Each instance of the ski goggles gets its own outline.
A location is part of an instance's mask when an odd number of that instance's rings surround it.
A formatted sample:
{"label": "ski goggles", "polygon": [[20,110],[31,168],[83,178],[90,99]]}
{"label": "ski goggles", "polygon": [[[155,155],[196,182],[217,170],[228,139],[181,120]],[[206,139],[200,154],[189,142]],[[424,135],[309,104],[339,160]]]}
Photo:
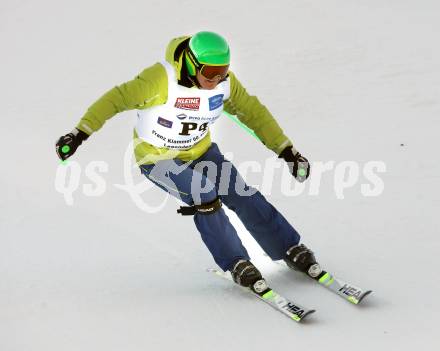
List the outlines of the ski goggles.
{"label": "ski goggles", "polygon": [[221,80],[225,78],[227,74],[229,69],[229,65],[218,66],[206,65],[202,65],[199,69],[199,70],[202,76],[208,79],[214,79],[218,77],[220,81]]}
{"label": "ski goggles", "polygon": [[195,71],[198,70],[202,76],[210,80],[219,77],[221,81],[226,77],[229,69],[229,65],[218,65],[206,64],[198,62],[189,48],[186,52],[191,67],[190,74],[195,75]]}

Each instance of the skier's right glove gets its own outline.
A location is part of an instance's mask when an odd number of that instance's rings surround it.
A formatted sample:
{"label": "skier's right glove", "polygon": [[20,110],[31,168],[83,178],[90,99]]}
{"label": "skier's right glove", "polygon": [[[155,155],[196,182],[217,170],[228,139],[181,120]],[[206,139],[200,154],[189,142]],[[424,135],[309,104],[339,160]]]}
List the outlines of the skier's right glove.
{"label": "skier's right glove", "polygon": [[79,129],[75,128],[69,133],[59,138],[56,144],[56,151],[59,158],[64,161],[65,160],[74,154],[76,150],[82,143],[85,140],[90,136]]}
{"label": "skier's right glove", "polygon": [[303,182],[309,177],[310,173],[310,164],[308,160],[298,152],[294,150],[292,146],[288,146],[280,153],[278,157],[284,159],[288,163],[290,172],[295,178],[299,182]]}

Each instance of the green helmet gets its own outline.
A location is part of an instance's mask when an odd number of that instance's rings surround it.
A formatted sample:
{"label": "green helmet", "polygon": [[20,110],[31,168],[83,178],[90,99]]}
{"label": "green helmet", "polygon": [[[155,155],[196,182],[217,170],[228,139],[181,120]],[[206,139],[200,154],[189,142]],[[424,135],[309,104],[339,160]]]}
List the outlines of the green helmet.
{"label": "green helmet", "polygon": [[228,44],[224,38],[213,32],[203,31],[197,33],[191,37],[185,56],[185,61],[189,74],[193,76],[196,74],[196,69],[203,65],[214,66],[225,66],[230,64],[230,52]]}

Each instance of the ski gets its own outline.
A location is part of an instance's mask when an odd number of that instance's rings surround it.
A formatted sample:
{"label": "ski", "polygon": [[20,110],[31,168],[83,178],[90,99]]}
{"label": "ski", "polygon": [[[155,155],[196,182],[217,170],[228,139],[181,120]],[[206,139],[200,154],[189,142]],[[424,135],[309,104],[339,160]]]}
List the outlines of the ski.
{"label": "ski", "polygon": [[[343,298],[351,303],[356,305],[360,303],[364,298],[372,292],[372,290],[365,290],[358,287],[352,284],[335,277],[335,276],[328,272],[323,271],[315,278],[310,278],[316,281],[327,289],[335,293],[339,296]],[[288,267],[284,262],[278,261],[272,261],[275,263],[284,267]],[[268,257],[270,256],[264,255]]]}
{"label": "ski", "polygon": [[[260,295],[249,288],[241,287],[246,291],[257,297],[275,309],[288,317],[293,320],[297,322],[301,322],[307,316],[315,312],[315,310],[306,308],[284,297],[272,289],[270,288],[264,294]],[[210,268],[206,271],[213,273],[218,276],[222,278],[233,282],[231,275],[222,271],[215,269]],[[240,287],[242,286],[236,285]]]}
{"label": "ski", "polygon": [[356,305],[360,303],[364,298],[372,292],[372,290],[364,290],[362,289],[335,277],[328,272],[324,271],[317,277],[312,279],[316,280],[320,284],[329,290],[335,293],[339,296],[352,303]]}

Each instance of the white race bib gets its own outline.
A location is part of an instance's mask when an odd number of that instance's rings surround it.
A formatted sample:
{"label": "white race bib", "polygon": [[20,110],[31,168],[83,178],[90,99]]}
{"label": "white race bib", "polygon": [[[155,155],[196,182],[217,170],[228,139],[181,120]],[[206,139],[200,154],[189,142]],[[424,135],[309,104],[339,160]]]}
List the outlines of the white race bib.
{"label": "white race bib", "polygon": [[218,84],[214,90],[207,90],[195,88],[188,88],[178,84],[174,69],[168,62],[160,63],[165,67],[168,78],[168,98],[165,104],[156,106],[143,110],[138,110],[138,120],[135,128],[139,137],[145,141],[157,147],[164,147],[172,149],[189,149],[201,140],[208,134],[209,126],[219,118],[223,110],[223,101],[229,98],[230,92],[230,83],[228,79]]}

